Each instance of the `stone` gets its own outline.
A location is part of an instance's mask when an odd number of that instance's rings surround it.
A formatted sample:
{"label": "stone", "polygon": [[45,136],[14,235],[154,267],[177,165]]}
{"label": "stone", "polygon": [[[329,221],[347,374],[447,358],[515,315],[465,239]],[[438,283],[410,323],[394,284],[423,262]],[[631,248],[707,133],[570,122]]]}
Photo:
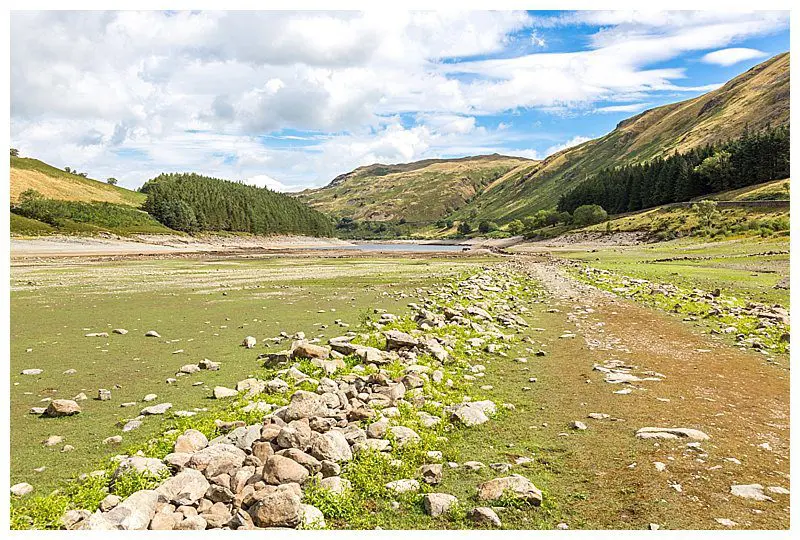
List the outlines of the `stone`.
{"label": "stone", "polygon": [[60,523],[63,528],[67,530],[74,530],[80,527],[81,523],[92,515],[90,511],[82,509],[76,510],[75,509],[66,511],[60,520]]}
{"label": "stone", "polygon": [[453,495],[442,493],[428,493],[423,496],[423,506],[425,513],[433,517],[437,517],[445,514],[458,503],[458,499]]}
{"label": "stone", "polygon": [[51,401],[48,405],[44,413],[44,416],[51,417],[59,417],[75,415],[81,413],[81,408],[74,400],[57,399]]}
{"label": "stone", "polygon": [[572,422],[570,427],[573,429],[578,430],[585,430],[589,428],[582,422],[576,420]]}
{"label": "stone", "polygon": [[339,495],[352,488],[351,482],[350,481],[339,476],[332,476],[321,479],[320,483],[321,487]]}
{"label": "stone", "polygon": [[424,483],[431,485],[436,485],[441,482],[443,474],[443,464],[424,464],[419,468],[420,475]]}
{"label": "stone", "polygon": [[114,436],[111,436],[107,438],[102,441],[102,444],[106,445],[111,444],[118,444],[122,442],[123,438],[122,436],[118,435]]}
{"label": "stone", "polygon": [[239,392],[237,390],[228,388],[221,386],[216,386],[213,391],[214,399],[221,399],[233,397],[237,396]]}
{"label": "stone", "polygon": [[113,329],[112,332],[119,335],[124,335],[128,333],[128,330],[121,328],[116,328],[118,329]]}
{"label": "stone", "polygon": [[203,497],[210,486],[209,482],[201,472],[195,469],[187,468],[168,479],[155,490],[164,501],[180,506],[185,505],[192,505],[198,501]]}
{"label": "stone", "polygon": [[201,432],[194,429],[188,429],[176,439],[173,452],[178,453],[193,453],[202,449],[208,446],[208,438]]}
{"label": "stone", "polygon": [[161,337],[159,333],[154,330],[149,330],[151,331],[147,331],[145,334],[146,337],[152,337],[159,338]]}
{"label": "stone", "polygon": [[404,426],[391,426],[388,431],[397,446],[401,448],[407,444],[417,442],[422,438],[413,430]]}
{"label": "stone", "polygon": [[502,524],[500,519],[494,510],[489,507],[477,507],[468,512],[467,516],[474,522],[480,524],[499,528]]}
{"label": "stone", "polygon": [[300,495],[289,489],[280,489],[270,493],[267,493],[255,504],[248,511],[254,524],[259,527],[295,527],[301,522],[301,499]]}
{"label": "stone", "polygon": [[203,512],[201,516],[206,520],[208,528],[218,529],[227,525],[233,517],[225,504],[221,502],[216,502],[205,512]]}
{"label": "stone", "polygon": [[42,444],[47,447],[49,447],[57,445],[63,442],[65,437],[56,435],[52,435],[46,439]]}
{"label": "stone", "polygon": [[134,493],[111,510],[103,515],[103,520],[111,524],[115,529],[130,530],[146,530],[155,514],[158,501],[158,494],[152,490],[142,490]]}
{"label": "stone", "polygon": [[176,524],[173,530],[205,530],[207,527],[207,522],[204,517],[197,515],[188,517]]}
{"label": "stone", "polygon": [[781,495],[789,495],[790,493],[791,492],[787,489],[779,486],[770,486],[766,488],[766,490],[771,493]]}
{"label": "stone", "polygon": [[122,499],[118,496],[113,494],[108,494],[99,504],[99,509],[104,512],[109,511],[115,507],[120,503]]}
{"label": "stone", "polygon": [[221,443],[211,445],[193,454],[187,465],[204,473],[207,478],[213,478],[220,474],[229,473],[243,465],[246,455],[244,451],[234,445]]}
{"label": "stone", "polygon": [[42,373],[43,371],[42,369],[34,368],[30,369],[26,369],[22,370],[21,374],[24,375],[38,375]]}
{"label": "stone", "polygon": [[283,419],[288,422],[295,420],[317,416],[322,416],[324,417],[328,415],[328,408],[325,402],[319,395],[308,391],[299,390],[292,395],[289,405],[283,412]]}
{"label": "stone", "polygon": [[10,490],[11,494],[20,497],[27,495],[33,492],[34,490],[33,486],[28,483],[22,482],[11,486]]}
{"label": "stone", "polygon": [[310,474],[314,474],[321,471],[322,465],[319,460],[297,448],[290,448],[279,451],[275,454],[289,458],[308,469]]}
{"label": "stone", "polygon": [[734,527],[738,525],[738,523],[732,520],[725,518],[714,518],[715,521],[721,525],[725,527]]}
{"label": "stone", "polygon": [[309,475],[309,471],[303,466],[291,459],[280,455],[274,455],[267,458],[262,471],[262,477],[267,484],[274,485],[278,485],[290,483],[296,483],[301,484],[305,482]]}
{"label": "stone", "polygon": [[469,427],[482,424],[489,421],[488,416],[479,408],[471,406],[472,405],[468,403],[456,406],[451,414],[451,420],[460,422],[466,426]]}
{"label": "stone", "polygon": [[301,450],[305,450],[310,446],[312,438],[312,431],[308,419],[290,421],[287,425],[282,427],[274,441],[282,448],[296,448]]}
{"label": "stone", "polygon": [[140,411],[142,415],[161,415],[166,413],[172,407],[172,403],[163,403],[161,404],[155,405],[144,408]]}
{"label": "stone", "polygon": [[418,491],[420,489],[420,485],[418,481],[413,479],[399,479],[385,484],[386,488],[398,494],[401,494],[414,491]]}
{"label": "stone", "polygon": [[410,348],[416,347],[419,343],[417,339],[406,333],[396,330],[390,330],[383,333],[384,334],[387,344],[386,346],[388,350]]}
{"label": "stone", "polygon": [[301,504],[300,517],[301,522],[300,525],[303,529],[324,529],[326,525],[323,513],[317,507],[306,504]]}
{"label": "stone", "polygon": [[764,487],[760,484],[750,484],[748,485],[732,485],[730,489],[731,494],[739,497],[759,501],[773,501],[773,499],[764,493]]}
{"label": "stone", "polygon": [[199,368],[202,370],[216,371],[220,369],[220,363],[212,361],[208,359],[202,359],[198,364]]}
{"label": "stone", "polygon": [[650,427],[645,427],[637,430],[636,437],[644,439],[661,438],[666,439],[687,438],[695,440],[710,440],[709,436],[700,430],[688,428],[672,428]]}
{"label": "stone", "polygon": [[336,462],[349,461],[353,458],[352,450],[344,434],[340,431],[332,430],[314,437],[309,453],[319,460],[328,460]]}
{"label": "stone", "polygon": [[167,466],[160,460],[156,458],[151,458],[134,455],[120,460],[112,476],[116,478],[128,471],[132,470],[138,473],[148,473],[154,475],[159,475],[168,470]]}
{"label": "stone", "polygon": [[199,365],[195,364],[187,364],[180,367],[179,372],[182,373],[188,374],[192,374],[196,373],[200,371],[200,369]]}
{"label": "stone", "polygon": [[542,492],[529,480],[523,476],[516,474],[506,477],[497,478],[483,483],[478,486],[478,499],[486,501],[497,501],[507,495],[516,500],[539,506],[542,501]]}
{"label": "stone", "polygon": [[111,399],[111,391],[107,389],[99,389],[98,392],[98,397],[97,399],[101,401],[106,401]]}
{"label": "stone", "polygon": [[254,348],[257,344],[257,341],[255,337],[251,336],[246,336],[242,342],[242,346],[246,348],[250,349]]}
{"label": "stone", "polygon": [[173,530],[176,525],[181,521],[182,517],[181,514],[157,512],[151,521],[149,526],[149,530]]}
{"label": "stone", "polygon": [[328,359],[330,355],[330,350],[329,348],[309,343],[299,343],[292,349],[292,358],[319,359]]}
{"label": "stone", "polygon": [[146,402],[150,402],[156,400],[157,398],[157,394],[156,394],[150,393],[152,394],[148,394],[143,397],[142,401]]}
{"label": "stone", "polygon": [[142,425],[142,421],[133,419],[125,423],[122,429],[123,432],[129,432],[135,429],[136,429]]}

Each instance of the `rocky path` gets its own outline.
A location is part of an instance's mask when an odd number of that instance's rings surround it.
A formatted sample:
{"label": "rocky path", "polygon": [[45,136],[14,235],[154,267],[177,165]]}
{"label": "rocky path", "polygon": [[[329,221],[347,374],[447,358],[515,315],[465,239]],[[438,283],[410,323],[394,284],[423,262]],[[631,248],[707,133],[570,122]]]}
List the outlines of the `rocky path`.
{"label": "rocky path", "polygon": [[[628,507],[624,503],[606,517],[609,527],[638,522],[645,516],[656,526],[691,528],[785,528],[789,521],[789,372],[768,362],[761,355],[732,348],[701,333],[674,317],[630,302],[571,279],[549,258],[518,257],[513,264],[544,284],[551,296],[547,311],[568,330],[560,335],[551,355],[540,365],[537,397],[559,428],[576,419],[589,427],[576,443],[574,453],[586,451],[574,464],[591,471],[592,498],[613,497],[632,489]],[[663,434],[636,432],[645,427],[696,430]]]}

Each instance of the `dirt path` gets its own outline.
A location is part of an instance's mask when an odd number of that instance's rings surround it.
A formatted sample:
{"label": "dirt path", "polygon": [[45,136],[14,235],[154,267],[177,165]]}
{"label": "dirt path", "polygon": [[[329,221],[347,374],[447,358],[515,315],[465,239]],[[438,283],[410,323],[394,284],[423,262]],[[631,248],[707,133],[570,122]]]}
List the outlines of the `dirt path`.
{"label": "dirt path", "polygon": [[[771,491],[769,487],[789,488],[789,371],[766,362],[761,355],[742,351],[715,340],[674,317],[618,298],[566,277],[551,258],[515,257],[513,264],[543,283],[553,297],[549,304],[552,320],[575,332],[575,338],[556,338],[551,346],[553,352],[535,366],[542,383],[537,383],[535,400],[543,405],[537,421],[558,427],[553,441],[570,439],[569,465],[583,471],[573,487],[589,494],[588,499],[575,501],[573,509],[595,526],[639,528],[653,522],[667,528],[725,528],[716,518],[735,521],[737,528],[786,528],[789,524],[789,495]],[[710,435],[710,440],[688,445],[692,440],[637,440],[636,430],[645,426],[694,428]],[[612,365],[615,360],[633,368],[629,371],[639,377],[661,379],[622,384],[609,384],[604,372],[593,369],[595,365]],[[761,484],[772,501],[759,502],[731,495],[732,484]],[[575,419],[589,425],[586,431],[569,430],[566,426]],[[599,420],[586,417],[591,412],[608,414],[610,418]],[[520,385],[531,374],[519,373]]]}

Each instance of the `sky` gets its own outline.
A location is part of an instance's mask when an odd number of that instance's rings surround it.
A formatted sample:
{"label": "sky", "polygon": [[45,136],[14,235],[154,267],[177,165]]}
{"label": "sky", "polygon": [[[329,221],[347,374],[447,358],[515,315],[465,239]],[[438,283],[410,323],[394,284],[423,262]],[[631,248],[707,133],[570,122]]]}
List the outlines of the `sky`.
{"label": "sky", "polygon": [[34,157],[59,167],[69,166],[98,179],[116,177],[122,186],[134,189],[161,172],[195,172],[290,192],[325,185],[338,175],[367,164],[408,162],[420,159],[498,153],[538,159],[608,132],[620,121],[649,108],[701,95],[774,55],[789,50],[789,12],[621,12],[617,11],[539,12],[483,11],[457,12],[62,12],[11,12],[11,144],[24,156]]}

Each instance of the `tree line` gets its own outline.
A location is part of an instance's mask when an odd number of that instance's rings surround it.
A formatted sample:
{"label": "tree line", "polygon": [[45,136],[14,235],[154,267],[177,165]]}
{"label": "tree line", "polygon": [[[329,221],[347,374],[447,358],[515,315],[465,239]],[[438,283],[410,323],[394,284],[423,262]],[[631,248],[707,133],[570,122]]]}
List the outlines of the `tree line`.
{"label": "tree line", "polygon": [[169,228],[187,232],[214,231],[232,231],[256,234],[303,234],[317,236],[329,236],[332,232],[332,221],[323,214],[310,208],[297,199],[268,189],[225,180],[207,177],[191,173],[160,174],[144,184],[140,190],[148,196],[142,208]]}
{"label": "tree line", "polygon": [[612,214],[628,212],[675,202],[686,201],[698,196],[789,177],[789,126],[782,126],[758,131],[745,130],[741,137],[713,145],[707,145],[682,153],[677,152],[666,158],[657,158],[645,163],[605,169],[586,180],[560,198],[557,210],[572,212],[581,205],[598,204]]}

